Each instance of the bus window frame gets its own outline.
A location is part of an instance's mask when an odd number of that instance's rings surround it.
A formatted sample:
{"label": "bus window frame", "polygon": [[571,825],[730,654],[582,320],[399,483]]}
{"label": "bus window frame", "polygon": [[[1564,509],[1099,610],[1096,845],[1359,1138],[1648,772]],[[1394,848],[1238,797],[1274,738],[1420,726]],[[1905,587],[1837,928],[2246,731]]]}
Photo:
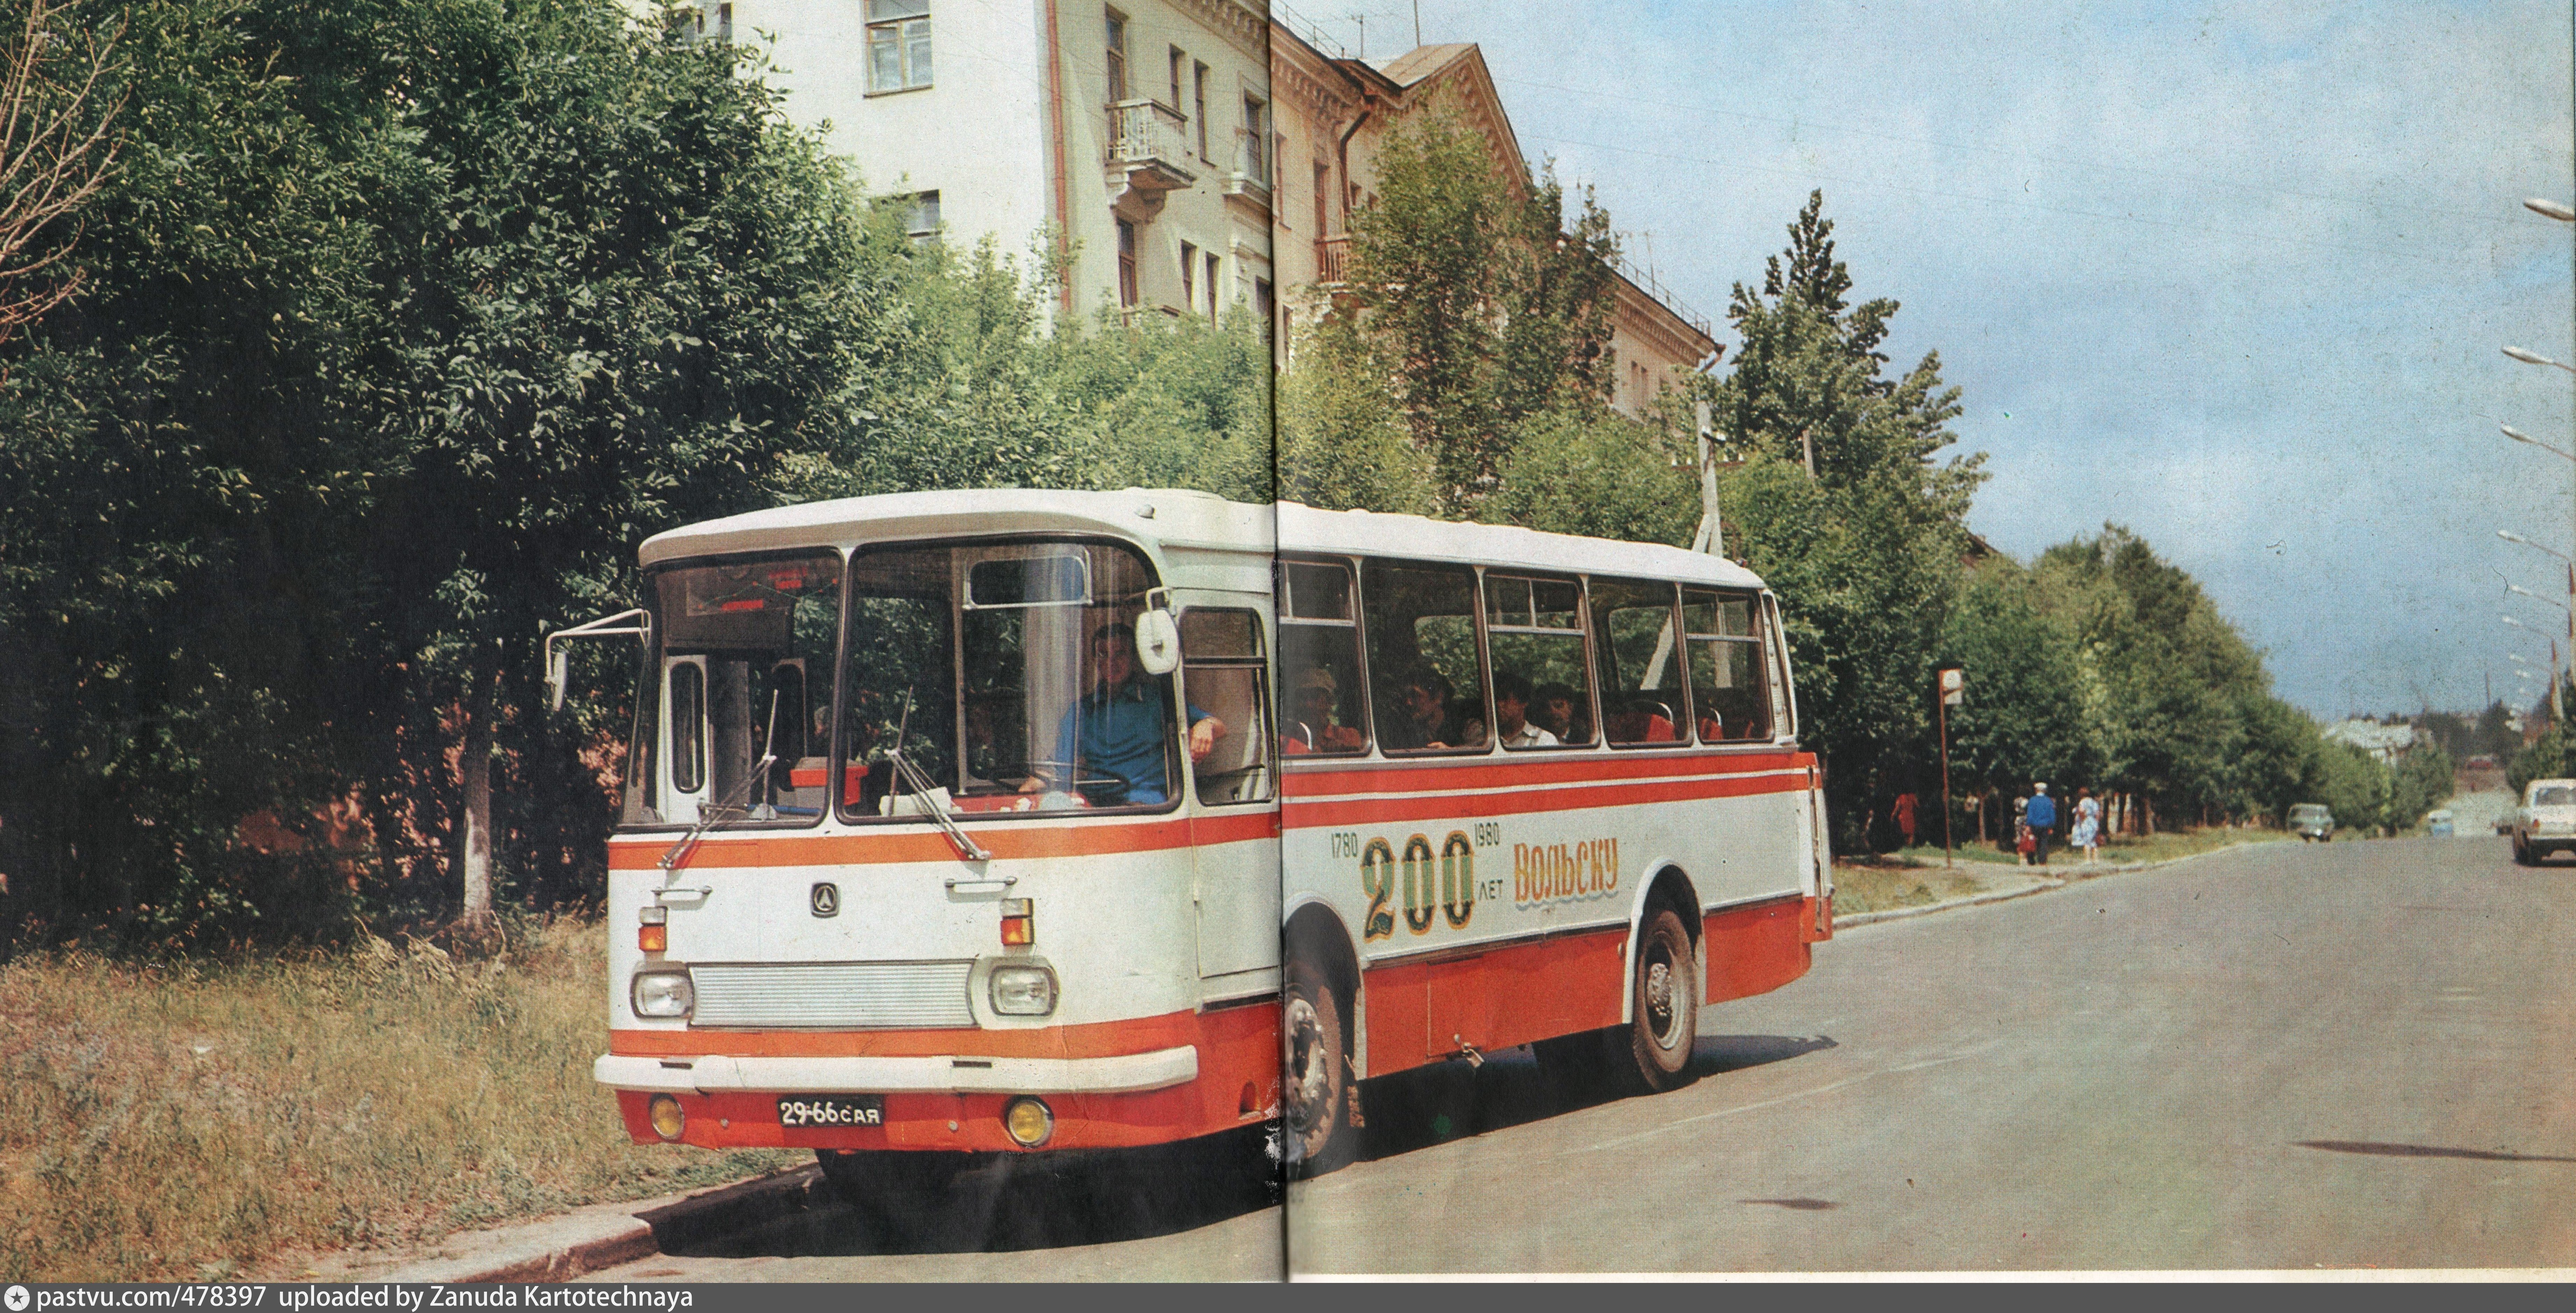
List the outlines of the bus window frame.
{"label": "bus window frame", "polygon": [[[1363,677],[1368,678],[1371,616],[1366,590],[1370,564],[1384,568],[1439,572],[1463,571],[1470,580],[1471,647],[1477,662],[1477,690],[1482,700],[1483,713],[1478,719],[1484,730],[1483,743],[1442,748],[1387,749],[1383,735],[1372,735],[1371,745],[1374,756],[1393,761],[1490,755],[1494,754],[1493,713],[1489,666],[1485,644],[1483,564],[1387,555],[1361,555],[1353,558],[1357,566],[1353,573],[1360,590],[1355,595],[1355,612],[1360,628]],[[1374,730],[1377,690],[1373,678],[1367,687]],[[1452,686],[1453,700],[1459,690]]]}
{"label": "bus window frame", "polygon": [[[1675,688],[1678,719],[1672,722],[1674,737],[1669,740],[1614,741],[1609,735],[1606,691],[1598,674],[1595,679],[1596,734],[1609,748],[1625,751],[1688,748],[1695,746],[1695,715],[1690,703],[1687,638],[1679,604],[1684,582],[1671,576],[1639,578],[1632,575],[1586,575],[1587,626],[1593,624],[1593,582],[1659,587],[1668,590],[1666,605],[1672,648],[1670,659],[1677,663],[1678,681]],[[1592,625],[1601,645],[1613,642],[1605,626]],[[1594,656],[1597,665],[1603,653],[1596,649]]]}
{"label": "bus window frame", "polygon": [[[1479,641],[1487,682],[1487,704],[1491,720],[1486,737],[1496,747],[1509,752],[1575,752],[1600,750],[1607,742],[1601,719],[1597,654],[1593,649],[1589,577],[1585,574],[1560,574],[1533,567],[1510,566],[1490,567],[1477,566],[1479,579]],[[1498,725],[1499,714],[1498,697],[1492,688],[1495,666],[1490,647],[1491,624],[1488,582],[1494,577],[1531,582],[1572,583],[1578,592],[1577,626],[1572,631],[1531,626],[1504,626],[1505,633],[1560,636],[1573,633],[1582,654],[1593,734],[1585,743],[1511,748],[1501,743]]]}
{"label": "bus window frame", "polygon": [[[846,760],[841,746],[848,727],[840,723],[849,674],[849,644],[858,565],[864,555],[912,551],[1061,546],[1108,547],[1130,552],[1142,565],[1145,584],[1135,595],[1138,611],[1149,594],[1167,587],[1164,570],[1147,543],[1105,532],[1023,532],[892,539],[859,543],[843,553],[842,619],[834,672],[835,730],[830,814],[842,825],[860,826],[926,822],[919,812],[873,815],[847,801]],[[1095,817],[1129,818],[1177,813],[1196,788],[1183,750],[1188,712],[1178,677],[1143,675],[1164,683],[1166,695],[1165,778],[1170,788],[1163,803],[1025,810],[961,810],[954,805],[965,778],[967,733],[964,584],[952,582],[945,600],[949,633],[948,692],[957,758],[954,778],[933,778],[933,784],[950,790],[952,818],[974,824],[1035,821],[1056,823]],[[1087,609],[1113,609],[1097,590],[1098,576],[1087,568],[1086,602],[1041,605],[1079,605]],[[1004,604],[971,608],[980,611],[1026,610],[1026,605]],[[1088,696],[1087,682],[1074,696]]]}
{"label": "bus window frame", "polygon": [[[1323,758],[1343,762],[1380,758],[1366,628],[1366,601],[1362,589],[1360,558],[1334,555],[1281,553],[1274,556],[1277,579],[1273,591],[1277,625],[1283,629],[1290,624],[1345,628],[1350,631],[1363,747],[1354,751],[1324,752],[1313,748],[1294,756]],[[1334,567],[1345,572],[1351,613],[1349,620],[1291,618],[1292,591],[1287,587],[1287,567],[1294,565]],[[1285,733],[1286,689],[1278,689],[1275,732]],[[1276,757],[1283,770],[1292,756],[1282,751]],[[1280,657],[1280,646],[1274,634],[1273,657]],[[1284,659],[1278,673],[1285,674]]]}
{"label": "bus window frame", "polygon": [[[1738,747],[1750,744],[1767,745],[1777,741],[1779,708],[1770,682],[1776,674],[1769,640],[1763,629],[1768,619],[1762,593],[1738,587],[1684,582],[1681,586],[1683,625],[1681,632],[1684,682],[1691,704],[1691,732],[1701,746]],[[1714,739],[1697,734],[1703,717],[1696,706],[1696,684],[1689,661],[1690,645],[1704,642],[1729,644],[1753,652],[1752,668],[1762,685],[1756,690],[1771,731],[1758,737],[1739,737],[1722,734]],[[1696,631],[1687,625],[1692,593],[1696,592],[1713,598],[1720,617],[1727,602],[1741,602],[1747,605],[1746,619],[1753,632],[1743,635]],[[1722,618],[1714,628],[1723,630]]]}
{"label": "bus window frame", "polygon": [[[1189,675],[1193,668],[1252,671],[1252,726],[1227,726],[1228,738],[1242,734],[1258,756],[1250,766],[1219,774],[1250,774],[1258,777],[1259,787],[1253,796],[1213,800],[1202,793],[1198,766],[1187,751],[1181,752],[1181,766],[1189,783],[1185,791],[1200,807],[1234,807],[1272,803],[1277,799],[1276,768],[1281,757],[1270,740],[1279,733],[1274,709],[1268,706],[1275,643],[1265,630],[1259,609],[1247,606],[1193,605],[1184,607],[1176,618],[1182,638],[1181,660],[1174,683],[1185,718],[1190,704]],[[1187,640],[1189,615],[1200,613],[1243,616],[1249,620],[1253,649],[1251,656],[1194,656]]]}
{"label": "bus window frame", "polygon": [[1760,594],[1767,620],[1763,643],[1778,679],[1772,742],[1796,742],[1799,737],[1797,696],[1776,594],[1765,588]]}
{"label": "bus window frame", "polygon": [[[719,565],[744,566],[770,561],[834,558],[840,574],[834,599],[832,660],[835,677],[831,691],[833,727],[826,759],[827,803],[816,816],[757,820],[747,817],[717,823],[724,832],[810,829],[822,825],[836,810],[827,800],[838,792],[831,782],[840,779],[840,690],[837,675],[846,659],[851,550],[833,543],[812,543],[796,547],[704,554],[657,562],[642,571],[638,589],[648,616],[649,640],[642,644],[640,686],[649,686],[649,695],[639,695],[638,718],[650,716],[653,741],[646,798],[640,811],[621,801],[614,833],[643,833],[691,829],[696,821],[675,820],[666,815],[669,805],[684,797],[713,803],[706,795],[711,781],[703,778],[699,790],[682,793],[672,772],[673,725],[669,717],[668,680],[674,659],[693,659],[701,662],[700,717],[705,720],[707,696],[704,648],[682,651],[676,658],[667,644],[670,627],[659,613],[660,576],[668,572]],[[713,775],[712,736],[702,734],[700,770],[705,777]],[[807,697],[813,694],[810,668],[805,673]],[[629,746],[629,769],[633,769],[634,745]]]}

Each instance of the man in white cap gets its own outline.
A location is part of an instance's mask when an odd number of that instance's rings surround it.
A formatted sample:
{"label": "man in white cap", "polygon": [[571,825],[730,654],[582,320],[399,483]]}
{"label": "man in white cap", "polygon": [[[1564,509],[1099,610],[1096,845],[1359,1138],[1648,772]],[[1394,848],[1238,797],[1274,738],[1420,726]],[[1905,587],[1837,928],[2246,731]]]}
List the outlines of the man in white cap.
{"label": "man in white cap", "polygon": [[2057,816],[2053,800],[2046,793],[2047,785],[2043,782],[2035,782],[2033,795],[2026,810],[2026,820],[2033,836],[2035,846],[2031,859],[2033,865],[2046,866],[2050,832]]}

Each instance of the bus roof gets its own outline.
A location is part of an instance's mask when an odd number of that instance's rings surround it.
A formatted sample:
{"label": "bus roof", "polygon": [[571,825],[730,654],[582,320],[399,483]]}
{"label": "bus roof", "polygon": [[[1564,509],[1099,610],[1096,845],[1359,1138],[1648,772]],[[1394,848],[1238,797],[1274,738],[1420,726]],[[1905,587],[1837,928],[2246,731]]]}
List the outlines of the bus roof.
{"label": "bus roof", "polygon": [[1131,539],[1147,546],[1223,551],[1343,554],[1522,567],[1560,572],[1663,577],[1741,588],[1762,587],[1752,571],[1727,560],[1674,547],[1363,511],[1323,511],[1295,503],[1245,504],[1192,490],[1132,488],[1116,492],[1016,489],[958,490],[891,494],[790,505],[696,524],[654,535],[641,546],[639,560],[645,567],[684,557],[1011,533],[1101,534]]}

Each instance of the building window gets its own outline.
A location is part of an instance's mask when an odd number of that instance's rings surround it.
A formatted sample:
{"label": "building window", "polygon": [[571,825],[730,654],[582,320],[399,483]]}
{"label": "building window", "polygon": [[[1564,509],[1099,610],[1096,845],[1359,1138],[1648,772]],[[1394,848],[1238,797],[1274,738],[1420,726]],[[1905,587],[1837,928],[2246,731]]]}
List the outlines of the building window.
{"label": "building window", "polygon": [[1209,67],[1203,63],[1197,63],[1194,69],[1194,121],[1198,155],[1204,161],[1213,162],[1209,154],[1208,137],[1208,97]]}
{"label": "building window", "polygon": [[1137,235],[1135,225],[1128,220],[1118,220],[1117,225],[1119,302],[1122,309],[1133,309],[1138,303],[1137,268]]}
{"label": "building window", "polygon": [[1266,186],[1268,182],[1268,129],[1266,101],[1247,94],[1243,101],[1243,120],[1242,173],[1251,181]]}
{"label": "building window", "polygon": [[1212,251],[1204,254],[1204,265],[1207,296],[1207,311],[1211,321],[1217,320],[1220,303],[1220,257]]}
{"label": "building window", "polygon": [[1253,285],[1253,309],[1261,319],[1265,338],[1274,332],[1276,313],[1276,301],[1274,287],[1270,280],[1255,278]]}
{"label": "building window", "polygon": [[1194,313],[1198,308],[1196,268],[1199,254],[1197,249],[1192,243],[1182,242],[1181,246],[1180,266],[1183,307]]}
{"label": "building window", "polygon": [[938,241],[941,226],[940,191],[932,190],[914,194],[910,199],[911,207],[907,222],[907,234],[917,246]]}
{"label": "building window", "polygon": [[1328,236],[1328,198],[1331,190],[1329,166],[1317,163],[1313,168],[1314,186],[1313,190],[1314,234],[1318,239]]}
{"label": "building window", "polygon": [[868,93],[877,94],[922,88],[932,85],[932,51],[928,0],[867,0],[867,38],[869,57]]}
{"label": "building window", "polygon": [[1105,65],[1108,101],[1113,104],[1126,100],[1129,95],[1126,50],[1128,17],[1113,9],[1105,11]]}
{"label": "building window", "polygon": [[1181,49],[1175,46],[1168,49],[1169,106],[1177,112],[1183,108],[1182,91],[1182,72],[1186,57]]}

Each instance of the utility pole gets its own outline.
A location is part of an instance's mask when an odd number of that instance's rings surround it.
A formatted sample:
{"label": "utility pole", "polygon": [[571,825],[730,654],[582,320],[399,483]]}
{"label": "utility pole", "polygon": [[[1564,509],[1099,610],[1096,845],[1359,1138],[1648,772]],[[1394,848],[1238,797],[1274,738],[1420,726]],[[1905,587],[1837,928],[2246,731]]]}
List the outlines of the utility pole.
{"label": "utility pole", "polygon": [[1716,474],[1713,419],[1711,404],[1704,400],[1695,403],[1697,457],[1703,506],[1703,514],[1692,544],[1692,551],[1723,557],[1722,528]]}

